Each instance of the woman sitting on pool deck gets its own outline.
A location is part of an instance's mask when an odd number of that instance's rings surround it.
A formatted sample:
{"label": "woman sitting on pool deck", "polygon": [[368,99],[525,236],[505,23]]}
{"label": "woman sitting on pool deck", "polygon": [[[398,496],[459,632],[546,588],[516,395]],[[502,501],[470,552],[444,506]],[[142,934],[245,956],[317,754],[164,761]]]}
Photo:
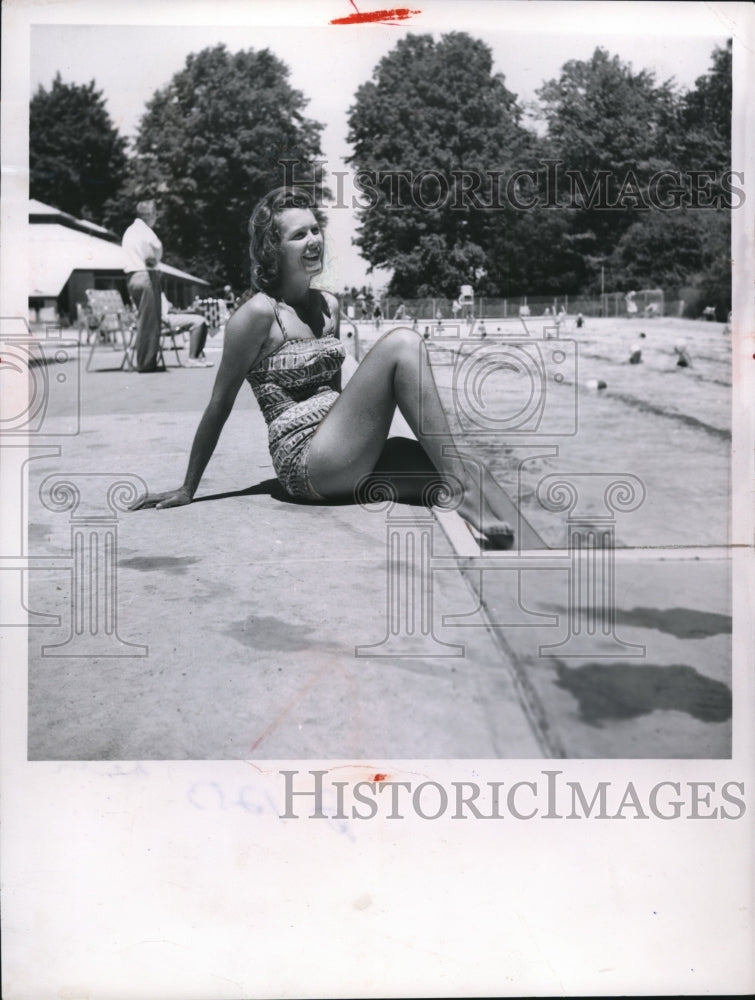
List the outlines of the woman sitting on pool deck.
{"label": "woman sitting on pool deck", "polygon": [[243,382],[248,379],[268,424],[269,447],[276,475],[287,493],[296,498],[334,501],[350,498],[379,461],[397,405],[444,481],[460,515],[493,547],[510,548],[514,531],[502,516],[503,507],[487,494],[452,448],[453,442],[421,336],[407,328],[393,329],[376,342],[341,392],[340,374],[345,352],[339,338],[339,303],[333,294],[310,288],[312,279],[322,271],[324,245],[320,211],[306,192],[292,188],[277,188],[264,197],[255,208],[249,224],[254,295],[241,305],[227,322],[222,356],[210,400],[196,431],[183,484],[180,489],[142,496],[131,508],[184,506],[192,501]]}

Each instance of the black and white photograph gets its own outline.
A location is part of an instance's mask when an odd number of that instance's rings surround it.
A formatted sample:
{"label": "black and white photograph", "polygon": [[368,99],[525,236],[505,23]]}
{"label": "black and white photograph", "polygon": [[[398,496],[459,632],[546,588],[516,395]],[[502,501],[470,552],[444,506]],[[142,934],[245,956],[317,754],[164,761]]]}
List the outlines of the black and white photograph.
{"label": "black and white photograph", "polygon": [[[541,35],[518,47],[492,16],[475,31],[422,32],[411,24],[379,35],[380,53],[358,36],[335,88],[316,33],[162,27],[31,27],[29,328],[48,374],[40,439],[61,441],[59,455],[29,454],[28,555],[52,568],[30,572],[29,759],[729,757],[731,753],[731,217],[744,201],[744,176],[731,163],[731,38],[683,40],[671,54],[667,42]],[[151,69],[132,79],[133,58],[140,53]],[[347,50],[357,24],[331,44]]]}
{"label": "black and white photograph", "polygon": [[65,3],[12,2],[3,9],[3,274],[0,302],[3,711],[7,954],[5,997],[167,997],[674,994],[752,991],[752,804],[753,284],[751,89],[755,19],[741,4],[442,2],[390,9],[344,0],[320,3],[114,4]]}

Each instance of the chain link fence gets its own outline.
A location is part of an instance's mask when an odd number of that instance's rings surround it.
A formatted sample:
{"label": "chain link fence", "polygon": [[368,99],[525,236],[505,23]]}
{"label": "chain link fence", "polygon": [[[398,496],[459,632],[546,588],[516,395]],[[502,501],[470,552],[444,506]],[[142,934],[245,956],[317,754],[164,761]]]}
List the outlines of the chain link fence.
{"label": "chain link fence", "polygon": [[[449,298],[437,297],[406,299],[388,296],[374,303],[353,302],[347,296],[344,301],[345,314],[352,320],[372,320],[375,305],[379,306],[381,319],[388,322],[453,320],[556,316],[563,312],[570,316],[601,317],[653,318],[663,316],[690,316],[692,306],[698,316],[702,311],[697,302],[679,298],[667,299],[661,289],[639,291],[629,298],[623,293],[614,292],[596,296],[531,296],[504,298],[478,296],[469,304],[460,304]],[[722,315],[715,317],[722,321],[727,317]]]}

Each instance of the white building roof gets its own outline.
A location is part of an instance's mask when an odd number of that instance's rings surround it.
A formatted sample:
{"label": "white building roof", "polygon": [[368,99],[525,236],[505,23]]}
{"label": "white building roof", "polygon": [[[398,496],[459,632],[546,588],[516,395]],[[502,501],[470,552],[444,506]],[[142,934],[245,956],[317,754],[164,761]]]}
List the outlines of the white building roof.
{"label": "white building roof", "polygon": [[[109,231],[92,223],[74,220],[77,225],[84,226],[93,232],[84,232],[56,222],[32,223],[29,228],[30,276],[29,296],[42,297],[57,297],[61,292],[73,270],[124,270],[125,255],[120,245],[94,234],[98,232],[106,235]],[[30,200],[30,216],[56,215],[62,218],[73,219],[60,211],[35,200]],[[161,262],[159,269],[166,274],[203,285],[210,284],[202,279]]]}
{"label": "white building roof", "polygon": [[29,199],[29,217],[42,215],[47,216],[55,216],[73,221],[77,226],[86,228],[96,234],[111,235],[109,230],[90,221],[79,219],[54,207],[41,202],[36,199]]}

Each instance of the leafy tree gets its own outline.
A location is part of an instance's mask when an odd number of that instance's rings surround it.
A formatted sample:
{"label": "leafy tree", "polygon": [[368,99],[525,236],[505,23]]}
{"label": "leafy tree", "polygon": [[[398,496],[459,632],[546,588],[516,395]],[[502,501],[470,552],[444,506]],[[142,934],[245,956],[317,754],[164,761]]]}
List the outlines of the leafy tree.
{"label": "leafy tree", "polygon": [[30,196],[76,216],[101,223],[104,203],[117,192],[124,180],[127,168],[126,141],[115,128],[105,106],[102,93],[96,89],[94,80],[86,85],[66,84],[57,72],[49,91],[40,85],[30,104]]}
{"label": "leafy tree", "polygon": [[307,181],[321,174],[320,124],[302,116],[308,100],[288,83],[288,68],[269,49],[230,52],[221,44],[188,56],[184,68],[151,98],[140,124],[131,174],[122,195],[110,205],[109,223],[120,230],[132,221],[134,201],[150,196],[157,200],[159,216],[156,228],[172,261],[219,287],[228,282],[238,289],[249,285],[247,224],[252,207],[264,193],[287,180],[279,160],[297,161],[289,170],[292,178]]}
{"label": "leafy tree", "polygon": [[[507,211],[494,189],[489,171],[502,171],[515,162],[518,148],[527,140],[515,96],[506,88],[502,74],[493,74],[490,48],[465,33],[453,32],[436,43],[430,35],[409,35],[377,64],[371,80],[359,87],[348,116],[349,138],[354,150],[348,161],[369,188],[358,212],[361,225],[355,242],[371,266],[394,269],[388,293],[401,296],[458,295],[460,285],[486,270],[486,290],[497,292],[500,274],[489,254],[493,233],[504,225]],[[475,177],[480,181],[478,190],[469,192]]]}
{"label": "leafy tree", "polygon": [[[466,34],[455,33],[435,43],[430,36],[409,36],[378,64],[371,80],[359,88],[348,117],[357,177],[367,178],[367,202],[361,209],[357,244],[371,265],[395,269],[389,293],[402,296],[458,293],[459,284],[485,272],[474,284],[481,295],[597,292],[602,265],[607,267],[613,288],[693,286],[717,305],[731,297],[727,276],[729,211],[721,207],[657,208],[675,186],[686,193],[695,189],[693,171],[713,171],[717,176],[701,184],[702,201],[713,202],[725,192],[719,177],[730,161],[731,47],[714,50],[711,70],[685,95],[672,80],[658,83],[653,72],[638,70],[598,47],[588,61],[567,61],[558,77],[543,84],[538,93],[547,132],[541,137],[521,127],[519,106],[500,75],[493,75],[489,49]],[[496,170],[505,178],[518,171],[530,171],[529,180],[512,189],[522,194],[526,209],[514,205],[509,186],[498,205],[465,202],[460,175],[486,177]],[[412,182],[424,173],[423,193],[432,210],[418,204]],[[560,178],[551,191],[549,176],[553,164]]]}
{"label": "leafy tree", "polygon": [[712,63],[710,71],[697,79],[693,90],[684,96],[682,115],[682,128],[686,157],[698,166],[725,169],[730,163],[731,141],[732,83],[732,44],[730,39],[724,48],[716,47],[711,55]]}
{"label": "leafy tree", "polygon": [[589,272],[586,259],[582,251],[580,238],[569,232],[569,221],[566,213],[537,205],[513,220],[495,234],[488,255],[498,276],[497,286],[508,296],[559,294],[575,294],[580,291]]}
{"label": "leafy tree", "polygon": [[609,261],[612,276],[618,285],[624,290],[654,287],[662,287],[674,295],[681,289],[691,289],[697,293],[695,300],[697,315],[705,305],[714,305],[722,319],[731,307],[730,253],[729,249],[730,229],[728,211],[688,211],[676,214],[655,213],[637,222],[622,236]]}
{"label": "leafy tree", "polygon": [[[613,286],[623,290],[642,287],[705,287],[707,296],[723,310],[730,296],[728,236],[730,216],[720,203],[725,193],[720,176],[730,162],[731,46],[714,49],[711,71],[698,79],[693,90],[681,95],[672,80],[658,85],[652,72],[638,72],[598,47],[589,61],[566,62],[558,79],[547,82],[538,92],[547,126],[546,144],[550,157],[563,161],[562,169],[576,172],[587,189],[604,172],[603,202],[570,210],[569,238],[580,245],[585,263],[585,290],[596,291],[601,263],[609,266]],[[705,207],[646,208],[653,203],[652,187],[661,171],[671,171],[679,180],[677,187],[688,201],[697,197]],[[708,171],[713,175],[700,182],[692,171]]]}
{"label": "leafy tree", "polygon": [[678,111],[678,128],[670,132],[676,144],[675,162],[681,176],[689,178],[689,171],[704,171],[706,175],[702,208],[648,213],[629,227],[618,241],[610,259],[611,272],[623,288],[659,285],[671,289],[683,287],[697,289],[701,305],[715,305],[722,316],[731,308],[730,209],[720,207],[724,192],[720,177],[730,164],[732,82],[731,73],[731,44],[714,48],[710,72],[698,78],[693,89],[682,96]]}
{"label": "leafy tree", "polygon": [[710,217],[706,217],[706,258],[700,273],[695,278],[693,285],[699,292],[699,308],[695,310],[695,315],[699,314],[699,309],[711,305],[716,307],[718,319],[724,319],[732,307],[732,285],[731,236],[730,215],[726,213],[710,213]]}
{"label": "leafy tree", "polygon": [[[717,46],[712,53],[710,71],[696,80],[694,89],[685,95],[682,114],[682,132],[685,158],[692,167],[714,173],[710,188],[712,195],[721,195],[720,175],[731,166],[732,64],[732,43],[729,39],[723,48]],[[703,247],[701,265],[692,282],[699,292],[701,305],[713,305],[722,319],[731,308],[732,294],[731,256],[731,212],[707,209],[699,213]]]}
{"label": "leafy tree", "polygon": [[622,236],[609,259],[609,267],[614,283],[624,290],[654,287],[678,287],[689,283],[691,276],[700,271],[703,265],[705,252],[703,219],[695,213],[686,212],[677,215],[655,213],[634,223]]}
{"label": "leafy tree", "polygon": [[[647,187],[652,177],[660,171],[675,168],[679,122],[679,97],[671,80],[657,85],[653,72],[643,70],[638,73],[599,46],[588,61],[572,60],[563,65],[559,78],[546,83],[537,91],[547,128],[546,146],[550,157],[563,162],[562,170],[573,172],[580,205],[573,213],[571,230],[582,234],[584,247],[597,259],[610,253],[621,234],[633,224],[646,201]],[[584,189],[589,190],[602,173],[603,179],[600,196],[592,203],[579,195],[578,177]]]}

